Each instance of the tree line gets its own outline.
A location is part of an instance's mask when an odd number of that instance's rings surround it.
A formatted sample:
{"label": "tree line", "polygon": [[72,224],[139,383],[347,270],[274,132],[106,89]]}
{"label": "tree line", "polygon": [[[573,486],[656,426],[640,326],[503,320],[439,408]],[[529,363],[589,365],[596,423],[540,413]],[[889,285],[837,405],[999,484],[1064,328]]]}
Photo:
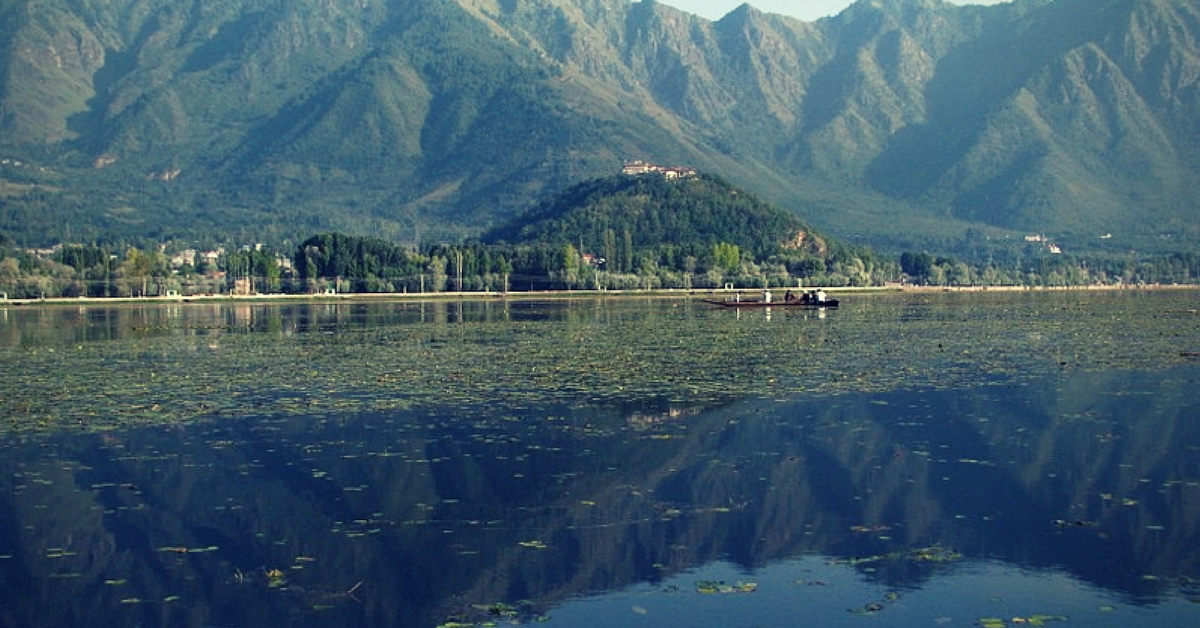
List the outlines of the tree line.
{"label": "tree line", "polygon": [[168,255],[163,250],[131,246],[65,245],[46,253],[0,245],[0,295],[11,299],[164,296],[170,294],[226,294],[242,288],[248,292],[281,292],[290,288],[290,281],[276,254],[268,250],[242,250],[227,252],[212,260],[196,255],[180,260],[178,255]]}
{"label": "tree line", "polygon": [[420,253],[379,239],[328,233],[310,238],[299,246],[293,264],[301,291],[335,290],[353,292],[402,292],[681,289],[796,287],[807,285],[842,286],[881,285],[897,272],[896,262],[878,259],[869,250],[833,245],[825,255],[779,249],[761,257],[732,243],[718,242],[709,246],[664,244],[655,246],[636,246],[627,230],[620,237],[610,231],[600,251],[572,243],[487,244],[480,242],[435,245]]}
{"label": "tree line", "polygon": [[1132,254],[1117,256],[1083,256],[1059,254],[1034,254],[1003,261],[989,260],[972,264],[946,256],[936,256],[923,252],[904,252],[899,260],[903,279],[914,284],[937,286],[1005,286],[1060,287],[1104,285],[1125,285],[1200,284],[1200,254],[1189,252],[1147,256]]}
{"label": "tree line", "polygon": [[310,237],[293,250],[233,249],[212,260],[197,255],[185,260],[153,248],[66,245],[47,255],[0,244],[0,297],[16,298],[122,297],[245,293],[408,293],[579,290],[710,289],[732,286],[739,289],[868,286],[903,283],[937,286],[1066,286],[1200,283],[1200,253],[1177,253],[1159,256],[1083,257],[1068,255],[1025,256],[1020,263],[988,261],[973,263],[923,252],[906,252],[897,258],[878,255],[866,248],[830,244],[824,252],[779,249],[756,255],[736,244],[636,246],[631,234],[613,234],[611,251],[604,243],[599,251],[572,243],[488,244],[479,241],[433,245],[419,251],[378,238],[329,233]]}

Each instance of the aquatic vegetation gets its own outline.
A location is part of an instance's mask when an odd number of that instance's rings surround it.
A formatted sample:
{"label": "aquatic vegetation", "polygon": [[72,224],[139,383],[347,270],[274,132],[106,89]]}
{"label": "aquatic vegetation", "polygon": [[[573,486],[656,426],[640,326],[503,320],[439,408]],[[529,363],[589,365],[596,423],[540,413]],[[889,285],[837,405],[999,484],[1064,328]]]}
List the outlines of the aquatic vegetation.
{"label": "aquatic vegetation", "polygon": [[501,625],[519,626],[545,622],[549,620],[548,616],[539,613],[529,601],[522,601],[514,604],[502,602],[496,602],[484,604],[472,604],[461,613],[454,616],[439,624],[436,628],[490,628]]}
{"label": "aquatic vegetation", "polygon": [[[110,338],[80,341],[89,319],[44,318],[7,325],[54,325],[59,342],[0,345],[0,433],[16,436],[65,429],[103,431],[138,425],[175,424],[232,417],[294,415],[314,416],[401,410],[426,405],[460,409],[465,416],[481,404],[519,411],[530,404],[614,404],[651,398],[685,401],[694,408],[752,395],[769,398],[915,387],[973,387],[994,379],[1028,378],[1068,368],[1161,368],[1185,361],[1178,348],[1200,346],[1195,314],[1181,305],[1191,296],[1169,293],[1138,295],[881,295],[861,297],[824,319],[799,311],[741,313],[711,308],[697,301],[600,299],[546,304],[543,318],[536,317],[540,304],[448,303],[355,306],[329,305],[331,322],[314,324],[308,311],[277,305],[253,305],[250,320],[276,320],[260,329],[213,325],[227,314],[221,308],[171,315],[115,310],[107,313],[118,323]],[[666,422],[640,420],[651,438],[671,438]],[[470,307],[479,308],[478,318],[466,319]]]}
{"label": "aquatic vegetation", "polygon": [[744,593],[754,593],[758,588],[758,584],[751,582],[743,582],[727,583],[723,581],[716,581],[705,580],[701,581],[697,581],[695,587],[697,592],[706,595]]}
{"label": "aquatic vegetation", "polygon": [[1008,620],[991,617],[978,619],[976,623],[982,628],[1007,628],[1013,626],[1044,626],[1051,622],[1066,621],[1068,618],[1064,616],[1054,615],[1043,615],[1039,614],[1026,617],[1014,617]]}
{"label": "aquatic vegetation", "polygon": [[831,559],[830,564],[847,564],[856,566],[876,563],[908,561],[919,563],[947,563],[956,562],[962,559],[962,554],[954,550],[938,546],[929,546],[915,549],[868,556],[862,556],[846,559]]}

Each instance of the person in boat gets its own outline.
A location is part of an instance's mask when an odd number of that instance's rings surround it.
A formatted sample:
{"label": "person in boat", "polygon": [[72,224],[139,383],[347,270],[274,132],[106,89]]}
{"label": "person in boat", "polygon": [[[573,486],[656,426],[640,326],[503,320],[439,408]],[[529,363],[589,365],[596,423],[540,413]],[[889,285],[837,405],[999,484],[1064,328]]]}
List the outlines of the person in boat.
{"label": "person in boat", "polygon": [[785,295],[785,302],[793,302],[797,299],[796,298],[792,291],[788,290]]}
{"label": "person in boat", "polygon": [[827,299],[827,295],[823,289],[817,291],[816,296],[816,303],[825,303]]}

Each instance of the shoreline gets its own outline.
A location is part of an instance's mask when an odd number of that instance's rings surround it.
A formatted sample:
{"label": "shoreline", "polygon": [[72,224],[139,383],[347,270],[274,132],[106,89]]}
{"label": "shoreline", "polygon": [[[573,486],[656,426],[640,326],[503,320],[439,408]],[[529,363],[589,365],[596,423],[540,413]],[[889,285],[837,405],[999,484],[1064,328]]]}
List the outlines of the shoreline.
{"label": "shoreline", "polygon": [[[474,292],[377,293],[299,294],[260,294],[242,295],[220,294],[152,296],[142,297],[85,297],[30,299],[0,299],[0,307],[58,307],[78,305],[102,305],[285,302],[424,301],[503,300],[516,301],[557,300],[603,297],[699,298],[724,294],[761,292],[761,289],[718,289],[608,290],[574,290],[531,292]],[[1100,292],[1186,290],[1200,290],[1200,284],[1149,284],[1139,285],[1039,286],[927,286],[895,285],[864,287],[822,288],[830,294],[873,294],[906,293],[920,294],[943,293],[1032,292]],[[800,288],[772,288],[771,291],[810,290],[819,287],[806,287]]]}
{"label": "shoreline", "polygon": [[898,289],[902,292],[924,293],[933,292],[1084,292],[1158,291],[1169,290],[1200,290],[1200,284],[1144,284],[1142,285],[1096,285],[1074,286],[903,286]]}

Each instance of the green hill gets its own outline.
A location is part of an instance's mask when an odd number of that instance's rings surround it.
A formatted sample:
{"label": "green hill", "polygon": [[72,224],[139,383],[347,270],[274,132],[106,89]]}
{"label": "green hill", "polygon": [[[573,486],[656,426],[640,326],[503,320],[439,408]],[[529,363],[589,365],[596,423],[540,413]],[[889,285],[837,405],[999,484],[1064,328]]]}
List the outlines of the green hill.
{"label": "green hill", "polygon": [[896,263],[877,262],[869,249],[847,246],[819,235],[794,215],[769,204],[719,178],[697,174],[672,179],[653,173],[635,176],[621,175],[582,182],[539,204],[507,224],[487,232],[480,241],[433,246],[419,254],[380,239],[332,233],[309,237],[297,250],[294,264],[304,287],[336,281],[342,290],[382,291],[579,289],[714,288],[732,284],[744,288],[772,287],[877,285],[898,275]]}
{"label": "green hill", "polygon": [[538,244],[555,246],[565,244],[580,245],[584,251],[602,251],[614,248],[616,239],[628,237],[631,244],[639,249],[673,246],[693,255],[722,243],[734,245],[759,259],[788,249],[821,256],[829,250],[824,239],[818,236],[796,216],[769,204],[717,177],[700,175],[671,180],[655,173],[636,176],[622,175],[588,181],[572,187],[509,223],[486,233],[482,239],[488,243]]}

